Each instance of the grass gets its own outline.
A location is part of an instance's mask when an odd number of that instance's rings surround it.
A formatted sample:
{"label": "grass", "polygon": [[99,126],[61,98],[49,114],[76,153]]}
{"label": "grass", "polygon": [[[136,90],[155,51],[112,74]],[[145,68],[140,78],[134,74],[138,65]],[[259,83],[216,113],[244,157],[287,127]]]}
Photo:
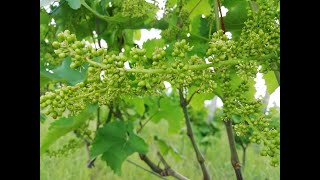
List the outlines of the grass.
{"label": "grass", "polygon": [[[122,174],[119,176],[113,173],[111,169],[104,162],[99,159],[95,162],[95,167],[91,169],[86,168],[86,164],[88,159],[88,155],[84,146],[74,153],[65,157],[49,157],[45,155],[40,157],[40,179],[43,180],[154,180],[161,179],[125,161],[122,166]],[[192,180],[202,180],[201,170],[196,160],[194,151],[188,138],[185,134],[181,135],[177,134],[167,134],[168,127],[166,122],[162,121],[156,125],[150,121],[142,131],[141,135],[149,145],[149,151],[148,155],[154,162],[158,162],[159,160],[156,154],[157,147],[153,140],[153,136],[156,135],[160,138],[166,140],[168,144],[173,145],[179,152],[184,159],[177,160],[170,154],[166,155],[165,158],[172,168],[184,175]],[[212,144],[206,148],[205,153],[206,164],[213,179],[218,180],[235,180],[236,178],[230,162],[230,154],[227,137],[224,127],[221,127],[222,130],[219,136],[215,136],[212,140]],[[248,147],[247,152],[246,164],[243,175],[245,180],[276,180],[280,179],[280,168],[270,166],[268,158],[259,155],[259,145],[252,144]],[[139,158],[137,153],[131,155],[128,159],[148,169],[149,169]],[[40,129],[40,141],[46,133],[49,122],[45,122]],[[55,143],[54,148],[66,141],[74,135],[70,134],[62,138]],[[242,152],[239,148],[238,153],[241,161],[242,156]],[[166,179],[174,179],[170,177]]]}

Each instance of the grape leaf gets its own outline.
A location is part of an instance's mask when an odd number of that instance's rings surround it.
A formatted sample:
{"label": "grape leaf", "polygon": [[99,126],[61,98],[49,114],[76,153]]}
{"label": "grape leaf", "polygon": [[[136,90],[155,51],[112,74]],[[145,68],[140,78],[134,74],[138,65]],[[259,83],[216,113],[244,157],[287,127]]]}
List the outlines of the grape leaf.
{"label": "grape leaf", "polygon": [[241,116],[237,114],[233,114],[232,117],[231,117],[234,123],[240,123],[241,121]]}
{"label": "grape leaf", "polygon": [[153,116],[152,121],[157,123],[161,121],[163,119],[168,121],[169,127],[168,132],[171,133],[179,132],[182,126],[182,124],[184,117],[182,110],[178,103],[179,102],[173,102],[168,98],[164,98],[160,99],[160,106],[157,113]]}
{"label": "grape leaf", "polygon": [[40,122],[42,123],[46,120],[46,116],[44,114],[40,112]]}
{"label": "grape leaf", "polygon": [[240,35],[241,31],[244,26],[244,23],[247,19],[248,18],[247,13],[248,4],[247,0],[225,0],[222,5],[224,6],[229,10],[224,18],[225,28],[225,30],[231,32],[232,34],[232,39],[238,39]]}
{"label": "grape leaf", "polygon": [[50,17],[46,12],[42,11],[40,11],[40,25],[43,24],[48,25],[50,21]]}
{"label": "grape leaf", "polygon": [[136,97],[132,99],[132,103],[133,103],[136,109],[139,114],[140,115],[142,116],[145,110],[144,102],[143,99]]}
{"label": "grape leaf", "polygon": [[[202,109],[203,107],[204,109],[204,102],[205,100],[209,100],[213,99],[214,95],[214,93],[200,93],[202,94],[196,93],[192,98],[189,105],[196,111],[198,111]],[[188,93],[188,99],[190,98],[191,94],[197,90],[197,87],[192,86],[194,87],[189,88]]]}
{"label": "grape leaf", "polygon": [[203,15],[207,16],[211,13],[210,12],[212,5],[209,4],[208,0],[203,0],[198,4],[199,1],[197,0],[191,0],[187,2],[187,3],[184,7],[190,14],[191,10],[192,12],[189,17],[191,19],[199,15],[205,14]]}
{"label": "grape leaf", "polygon": [[81,6],[81,0],[67,0],[68,3],[71,8],[77,10],[75,9],[79,9]]}
{"label": "grape leaf", "polygon": [[[209,33],[209,22],[208,18],[203,18],[201,17],[203,16],[200,15],[196,16],[192,19],[191,24],[191,33],[199,35],[204,37],[208,37]],[[193,37],[193,35],[189,36],[192,37]],[[197,37],[194,38],[198,39]]]}
{"label": "grape leaf", "polygon": [[273,71],[269,71],[269,72],[263,75],[264,80],[265,78],[265,83],[267,87],[267,92],[270,94],[272,94],[279,86],[278,82],[275,75]]}
{"label": "grape leaf", "polygon": [[148,147],[144,140],[138,136],[134,134],[133,129],[133,125],[131,122],[127,123],[120,121],[115,121],[109,124],[105,124],[102,128],[98,129],[96,136],[92,144],[90,151],[90,155],[92,158],[96,157],[102,153],[102,160],[106,161],[107,165],[110,166],[113,171],[119,175],[121,174],[121,167],[123,162],[127,157],[135,152],[143,153],[147,153]]}
{"label": "grape leaf", "polygon": [[168,144],[163,140],[158,138],[159,137],[155,137],[155,139],[159,148],[159,149],[161,153],[161,154],[166,155],[169,153],[177,160],[181,160],[182,158],[182,157],[174,147]]}
{"label": "grape leaf", "polygon": [[[254,101],[255,99],[255,95],[256,91],[255,86],[255,82],[253,78],[249,78],[251,79],[248,79],[248,82],[249,90],[245,92],[243,92],[245,97],[250,101]],[[230,74],[231,80],[230,82],[231,86],[232,89],[237,90],[239,86],[243,80],[234,72]]]}
{"label": "grape leaf", "polygon": [[145,112],[144,99],[139,97],[130,97],[124,96],[123,98],[126,103],[132,105],[133,105],[133,106],[140,116],[142,116],[144,113]]}
{"label": "grape leaf", "polygon": [[200,42],[200,43],[196,41],[193,38],[191,42],[190,43],[191,48],[193,46],[192,50],[188,52],[188,56],[190,56],[190,57],[194,55],[196,55],[200,57],[204,57],[206,56],[206,52],[209,47],[209,44],[207,43]]}
{"label": "grape leaf", "polygon": [[44,87],[52,80],[46,76],[41,72],[40,73],[40,89],[44,88]]}
{"label": "grape leaf", "polygon": [[134,32],[134,31],[130,29],[126,29],[125,31],[124,29],[124,38],[125,44],[132,46],[133,46],[134,42],[134,36],[133,38]]}
{"label": "grape leaf", "polygon": [[83,81],[84,80],[86,76],[86,71],[88,66],[87,62],[85,65],[84,63],[84,69],[81,70],[81,71],[73,69],[70,68],[71,60],[70,58],[66,58],[62,63],[63,64],[59,67],[51,71],[53,71],[59,77],[63,80],[64,80],[72,85],[74,85],[78,83]]}
{"label": "grape leaf", "polygon": [[50,124],[49,130],[45,137],[44,138],[41,144],[40,151],[40,155],[41,155],[46,152],[47,149],[57,140],[61,137],[72,131],[77,129],[78,128],[87,121],[89,116],[94,112],[96,112],[96,110],[98,106],[96,105],[88,105],[85,109],[75,116],[63,117],[57,120]]}
{"label": "grape leaf", "polygon": [[145,111],[148,112],[149,115],[151,116],[156,113],[158,112],[160,104],[159,105],[159,100],[161,99],[157,98],[148,96],[146,97],[143,98],[143,99],[146,106],[146,107]]}
{"label": "grape leaf", "polygon": [[[42,85],[40,81],[40,86],[44,86],[47,81],[48,83],[48,80],[49,79],[58,81],[65,82],[69,85],[74,85],[80,82],[84,81],[84,80],[86,76],[86,72],[88,67],[88,63],[84,64],[83,69],[81,69],[81,71],[73,69],[70,68],[71,60],[70,58],[66,58],[62,63],[61,66],[58,67],[52,70],[53,73],[50,73],[44,69],[46,69],[41,63],[40,66],[40,80],[42,77]],[[46,79],[44,78],[48,78],[48,79]]]}
{"label": "grape leaf", "polygon": [[135,40],[139,41],[141,38],[141,30],[134,30],[133,33],[133,40]]}
{"label": "grape leaf", "polygon": [[151,58],[155,48],[157,47],[159,48],[163,48],[165,45],[165,41],[162,39],[153,39],[149,40],[144,43],[143,44],[143,48],[146,49],[146,56],[149,58]]}

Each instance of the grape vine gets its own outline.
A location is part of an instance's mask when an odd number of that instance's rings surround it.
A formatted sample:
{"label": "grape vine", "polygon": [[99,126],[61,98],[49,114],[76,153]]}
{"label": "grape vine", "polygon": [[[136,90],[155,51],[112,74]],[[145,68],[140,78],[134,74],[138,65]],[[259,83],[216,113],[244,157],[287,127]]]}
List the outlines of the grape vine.
{"label": "grape vine", "polygon": [[[114,139],[98,139],[105,135],[111,135],[112,127],[118,130],[119,140],[128,150],[121,152],[121,163],[126,157],[134,152],[138,152],[141,159],[147,163],[151,169],[163,176],[171,175],[179,179],[186,179],[184,176],[172,170],[159,152],[160,161],[171,171],[156,169],[146,155],[148,145],[134,132],[133,124],[129,121],[130,117],[121,108],[125,107],[116,103],[128,98],[138,106],[138,114],[144,117],[147,105],[145,98],[150,97],[163,98],[165,93],[164,82],[169,82],[175,91],[179,91],[180,103],[186,122],[188,133],[197,156],[205,180],[211,179],[204,164],[204,160],[194,140],[187,109],[194,95],[199,94],[211,93],[220,97],[223,102],[223,113],[221,119],[226,125],[228,133],[234,131],[237,138],[246,138],[250,143],[262,144],[261,156],[267,156],[271,158],[270,164],[277,167],[280,163],[280,132],[279,121],[274,121],[271,115],[265,114],[263,101],[254,98],[254,79],[258,72],[263,73],[274,72],[279,84],[280,60],[280,26],[279,5],[277,0],[260,0],[249,3],[246,8],[246,20],[242,22],[243,26],[239,31],[239,38],[228,38],[225,32],[228,28],[232,29],[233,25],[228,20],[218,16],[221,11],[221,4],[226,3],[215,0],[208,14],[210,22],[205,27],[199,16],[201,11],[200,6],[206,5],[207,1],[194,4],[190,10],[192,1],[179,1],[176,8],[166,9],[163,20],[170,25],[161,33],[165,43],[156,43],[151,47],[139,47],[128,41],[128,37],[133,36],[135,27],[142,26],[132,19],[145,21],[143,26],[155,20],[155,13],[157,9],[157,4],[148,3],[143,0],[125,1],[121,4],[118,0],[109,4],[104,1],[98,2],[88,2],[81,0],[78,19],[70,13],[65,17],[60,16],[69,6],[63,3],[61,9],[55,12],[58,26],[57,31],[46,27],[41,29],[41,36],[46,31],[51,32],[50,36],[41,38],[41,64],[63,68],[86,74],[83,78],[73,82],[66,81],[53,90],[45,92],[40,98],[40,109],[45,115],[58,121],[68,117],[79,117],[92,111],[88,106],[109,107],[108,120],[94,131],[90,131],[87,124],[79,124],[68,127],[65,132],[75,131],[78,139],[73,139],[59,150],[46,152],[51,156],[66,155],[83,143],[83,139],[90,139],[91,159],[100,155],[116,173],[122,169],[117,165],[110,163],[112,157],[107,152],[120,147],[109,147],[103,150],[96,148]],[[108,48],[100,47],[92,47],[85,34],[77,29],[87,23],[91,35],[91,30],[101,26],[108,30],[105,35],[102,29],[98,35],[98,40],[103,36],[107,37]],[[234,165],[237,174],[240,166],[236,161]],[[63,66],[67,59],[71,60],[68,67]],[[205,28],[211,28],[205,33],[198,29]],[[112,116],[119,117],[120,121],[111,120]],[[172,1],[167,1],[167,7],[172,7]],[[235,140],[229,137],[230,147]],[[99,18],[103,23],[98,24],[95,18]],[[193,95],[190,90],[195,87],[197,88]],[[211,33],[214,23],[217,30]],[[209,31],[209,38],[194,39],[198,37],[207,37]],[[215,133],[206,131],[205,136]],[[115,32],[110,32],[110,28],[116,28]],[[117,46],[112,44],[121,40]],[[162,106],[158,106],[154,109],[160,110]],[[241,173],[236,179],[242,179]],[[187,37],[190,31],[192,38]],[[92,36],[90,41],[96,41]]]}

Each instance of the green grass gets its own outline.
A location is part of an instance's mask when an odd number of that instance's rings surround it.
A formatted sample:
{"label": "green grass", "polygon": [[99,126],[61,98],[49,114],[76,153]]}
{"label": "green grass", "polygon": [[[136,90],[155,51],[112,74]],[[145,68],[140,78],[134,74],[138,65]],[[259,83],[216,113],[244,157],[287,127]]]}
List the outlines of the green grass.
{"label": "green grass", "polygon": [[[86,164],[88,159],[88,155],[84,146],[68,157],[57,157],[51,158],[45,155],[40,157],[40,179],[43,180],[151,180],[159,178],[127,162],[123,162],[121,176],[115,175],[109,167],[104,162],[99,159],[95,162],[95,167],[91,169],[86,168]],[[192,180],[202,180],[201,170],[196,160],[195,155],[190,142],[186,135],[170,134],[167,133],[168,125],[163,121],[158,124],[150,123],[142,130],[141,135],[149,145],[149,151],[148,156],[155,162],[160,161],[156,155],[157,148],[152,136],[156,135],[162,139],[166,139],[167,143],[171,144],[179,151],[183,158],[182,160],[177,160],[169,154],[165,158],[172,168],[184,175]],[[235,174],[230,162],[230,154],[226,132],[223,127],[220,135],[213,138],[212,143],[205,151],[206,166],[208,166],[212,179],[219,180],[235,180]],[[243,175],[245,180],[276,180],[280,179],[280,168],[270,166],[268,158],[259,155],[259,145],[252,144],[248,147],[247,152],[246,164]],[[139,158],[136,153],[131,155],[128,159],[148,169],[149,169]],[[40,134],[40,141],[47,132],[48,121],[41,125]],[[74,134],[69,134],[54,144],[54,148],[67,141]],[[242,152],[239,148],[238,153],[241,161]],[[166,179],[174,179],[170,177]]]}

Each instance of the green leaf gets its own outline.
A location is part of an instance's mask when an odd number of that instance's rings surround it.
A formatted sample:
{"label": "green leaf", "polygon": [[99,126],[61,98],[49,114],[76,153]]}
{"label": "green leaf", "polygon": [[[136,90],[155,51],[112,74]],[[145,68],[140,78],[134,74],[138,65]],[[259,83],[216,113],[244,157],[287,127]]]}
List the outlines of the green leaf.
{"label": "green leaf", "polygon": [[138,40],[138,42],[141,38],[141,30],[134,30],[133,35],[133,40]]}
{"label": "green leaf", "polygon": [[158,112],[160,104],[160,98],[147,96],[148,97],[144,97],[143,99],[146,106],[146,107],[145,111],[149,113],[147,114],[151,116],[154,114]]}
{"label": "green leaf", "polygon": [[[201,17],[203,16],[200,15],[196,16],[192,19],[191,24],[191,33],[199,35],[204,37],[208,37],[209,33],[209,19],[207,18],[203,18]],[[192,34],[191,37],[193,37]],[[195,38],[197,38],[196,36]]]}
{"label": "green leaf", "polygon": [[40,122],[42,123],[46,120],[46,116],[44,114],[40,112]]}
{"label": "green leaf", "polygon": [[[197,38],[196,37],[192,38],[190,39],[192,39],[190,43],[191,48],[193,46],[192,50],[188,52],[188,54],[190,57],[194,55],[196,55],[200,57],[205,57],[206,55],[207,57],[206,52],[209,47],[209,43],[198,42],[193,38]],[[204,62],[206,61],[204,60],[203,60]]]}
{"label": "green leaf", "polygon": [[82,111],[77,115],[75,116],[63,117],[57,120],[50,124],[49,130],[42,142],[40,148],[40,155],[41,155],[46,152],[47,149],[56,141],[61,137],[72,131],[77,129],[87,121],[89,116],[94,112],[96,112],[97,106],[98,105],[88,105],[87,108]]}
{"label": "green leaf", "polygon": [[225,1],[221,4],[224,6],[229,10],[224,18],[225,27],[226,31],[228,31],[232,33],[232,39],[234,39],[234,40],[238,39],[241,33],[242,28],[244,27],[244,23],[247,19],[248,18],[247,13],[248,4],[247,0],[223,0]]}
{"label": "green leaf", "polygon": [[151,58],[155,48],[157,47],[159,48],[163,48],[165,46],[165,42],[164,39],[151,39],[153,40],[148,40],[144,43],[143,44],[143,48],[146,49],[146,56],[149,58]]}
{"label": "green leaf", "polygon": [[96,136],[92,144],[90,151],[90,155],[92,158],[96,157],[102,153],[102,160],[106,161],[107,165],[110,166],[113,171],[119,175],[121,174],[121,167],[124,160],[129,156],[135,152],[143,153],[147,153],[148,149],[147,145],[142,138],[138,137],[133,131],[133,126],[131,122],[127,123],[122,121],[115,121],[109,124],[105,124],[102,128],[98,129]]}
{"label": "green leaf", "polygon": [[[253,78],[249,78],[251,79],[248,79],[248,82],[249,90],[245,92],[243,92],[245,97],[250,101],[254,101],[255,99],[255,95],[256,91],[255,86],[256,83]],[[230,80],[231,87],[233,90],[237,90],[239,86],[243,80],[234,72],[230,73],[231,82]]]}
{"label": "green leaf", "polygon": [[50,21],[50,17],[46,12],[42,11],[40,11],[40,25],[43,24],[48,25]]}
{"label": "green leaf", "polygon": [[81,6],[81,0],[67,0],[68,3],[71,8],[75,10],[80,8]]}
{"label": "green leaf", "polygon": [[44,87],[52,80],[46,76],[41,72],[40,73],[40,89],[44,88]]}
{"label": "green leaf", "polygon": [[[204,108],[204,102],[205,100],[209,100],[213,99],[214,95],[214,93],[200,93],[202,94],[196,93],[191,100],[189,105],[196,111],[198,111]],[[196,87],[192,87],[190,89],[189,87],[188,98],[189,99],[191,95],[196,90],[198,89]]]}
{"label": "green leaf", "polygon": [[[65,82],[69,85],[75,85],[80,82],[84,81],[84,80],[86,77],[86,73],[88,66],[87,62],[83,67],[83,69],[79,70],[72,69],[70,68],[71,60],[70,58],[66,58],[62,63],[61,66],[58,67],[52,70],[53,73],[50,73],[44,69],[47,69],[42,65],[40,63],[40,86],[45,85],[46,82],[48,82],[48,79],[53,80],[62,81],[60,82]],[[42,85],[41,82],[41,77],[42,79]]]}
{"label": "green leaf", "polygon": [[134,31],[130,29],[126,29],[125,31],[124,29],[124,35],[125,33],[124,38],[125,44],[132,46],[133,46],[134,42],[134,36],[133,38],[134,32]]}
{"label": "green leaf", "polygon": [[168,121],[169,127],[168,132],[170,133],[174,133],[179,132],[182,126],[182,123],[184,119],[184,116],[181,107],[180,107],[178,102],[174,102],[172,101],[168,98],[163,98],[161,99],[160,100],[160,107],[157,113],[153,116],[152,121],[158,123],[159,121],[163,119]]}
{"label": "green leaf", "polygon": [[142,116],[145,110],[144,101],[142,98],[134,97],[132,100],[132,102],[134,105],[136,109],[140,116]]}
{"label": "green leaf", "polygon": [[254,101],[255,99],[255,95],[256,91],[255,87],[256,81],[255,83],[254,79],[250,78],[248,82],[249,88],[250,89],[246,92],[245,93],[245,97],[250,101]]}
{"label": "green leaf", "polygon": [[264,80],[265,78],[265,83],[267,87],[267,92],[270,94],[272,94],[279,86],[278,82],[275,75],[273,71],[269,71],[269,72],[263,75]]}
{"label": "green leaf", "polygon": [[231,118],[232,118],[233,122],[238,123],[242,122],[241,121],[241,116],[236,114],[233,114]]}
{"label": "green leaf", "polygon": [[159,149],[161,153],[161,154],[166,155],[169,153],[171,153],[172,156],[177,160],[181,160],[182,158],[181,156],[176,149],[172,146],[168,144],[163,140],[158,138],[159,137],[155,137],[155,139],[159,148]]}
{"label": "green leaf", "polygon": [[[187,11],[188,12],[192,12],[189,17],[191,19],[199,15],[205,14],[203,15],[207,16],[211,13],[210,12],[212,5],[209,4],[208,0],[203,0],[198,4],[199,1],[197,0],[191,0],[187,2],[187,3],[184,7]],[[192,10],[193,8],[193,11]]]}
{"label": "green leaf", "polygon": [[132,105],[140,116],[142,116],[144,113],[145,112],[144,99],[139,97],[132,97],[124,96],[123,99],[125,102],[126,103]]}

